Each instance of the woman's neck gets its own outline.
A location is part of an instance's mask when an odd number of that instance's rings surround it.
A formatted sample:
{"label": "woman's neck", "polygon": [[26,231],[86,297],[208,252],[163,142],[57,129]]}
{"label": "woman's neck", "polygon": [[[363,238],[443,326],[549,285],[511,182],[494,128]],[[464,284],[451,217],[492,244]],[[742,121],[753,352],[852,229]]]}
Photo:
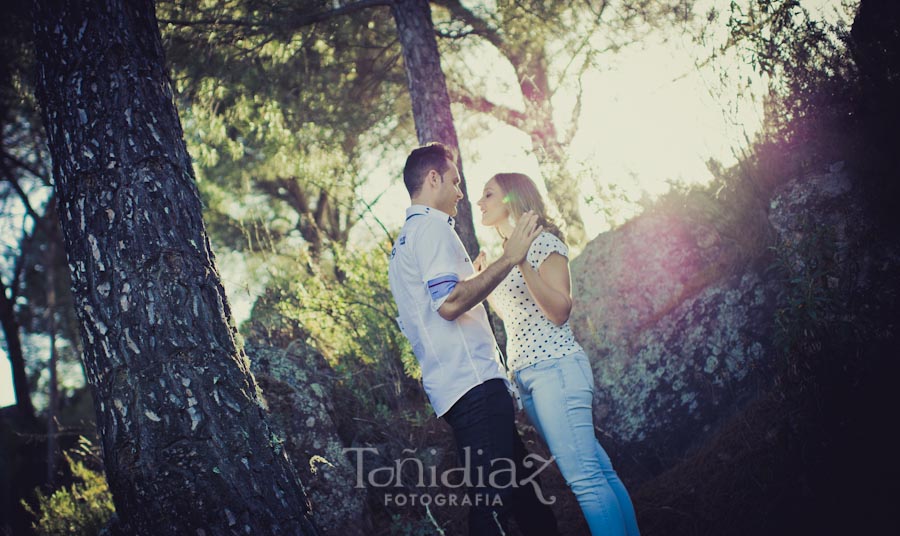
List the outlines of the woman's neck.
{"label": "woman's neck", "polygon": [[514,228],[511,216],[502,221],[497,223],[496,227],[501,237],[505,240],[510,236]]}

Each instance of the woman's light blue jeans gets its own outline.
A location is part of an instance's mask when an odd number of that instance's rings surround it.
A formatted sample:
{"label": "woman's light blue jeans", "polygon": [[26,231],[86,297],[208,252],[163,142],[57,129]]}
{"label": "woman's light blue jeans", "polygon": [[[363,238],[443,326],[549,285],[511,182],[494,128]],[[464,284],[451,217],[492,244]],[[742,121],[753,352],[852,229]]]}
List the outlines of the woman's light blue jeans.
{"label": "woman's light blue jeans", "polygon": [[529,419],[546,442],[563,476],[577,498],[593,536],[609,536],[620,535],[635,536],[639,534],[634,509],[626,489],[614,470],[607,454],[598,442],[594,433],[592,414],[594,382],[589,361],[585,353],[581,351],[558,359],[547,359],[514,372],[523,403]]}

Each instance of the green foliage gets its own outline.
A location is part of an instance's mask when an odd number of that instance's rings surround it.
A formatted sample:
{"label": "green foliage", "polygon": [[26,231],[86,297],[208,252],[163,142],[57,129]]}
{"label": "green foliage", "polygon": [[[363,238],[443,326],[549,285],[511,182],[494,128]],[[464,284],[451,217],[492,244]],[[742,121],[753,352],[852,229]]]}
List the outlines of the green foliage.
{"label": "green foliage", "polygon": [[[389,288],[387,276],[390,241],[386,240],[358,249],[338,248],[303,271],[295,268],[304,258],[274,258],[270,266],[279,266],[277,276],[273,271],[264,294],[255,303],[250,321],[241,326],[247,339],[265,337],[270,344],[285,346],[298,339],[306,341],[322,353],[331,368],[333,417],[345,444],[375,446],[389,458],[407,457],[404,448],[420,452],[440,452],[433,460],[436,465],[452,463],[454,457],[443,454],[453,451],[451,436],[430,409],[420,380],[421,371],[409,344],[396,325],[397,310]],[[379,502],[372,500],[373,514],[391,534],[437,534],[438,522],[420,507],[373,506]],[[466,509],[449,508],[435,513],[443,523],[458,523]]]}
{"label": "green foliage", "polygon": [[673,215],[709,237],[705,245],[697,244],[708,263],[706,268],[692,284],[707,284],[746,269],[747,264],[765,254],[772,241],[772,234],[766,211],[767,197],[755,187],[754,182],[749,178],[754,172],[755,166],[749,162],[724,170],[714,162],[710,162],[709,167],[715,178],[707,185],[685,185],[672,182],[668,192],[644,206],[647,212]]}
{"label": "green foliage", "polygon": [[411,377],[420,378],[420,372],[406,340],[401,336],[394,319],[397,313],[387,280],[388,257],[381,248],[353,253],[346,250],[339,251],[334,260],[337,270],[342,276],[338,279],[315,277],[289,282],[288,294],[297,297],[293,303],[282,302],[281,311],[286,317],[295,319],[308,329],[322,350],[332,355],[353,356],[363,365],[372,365],[390,356],[402,362],[404,371]]}
{"label": "green foliage", "polygon": [[287,269],[270,280],[265,296],[254,305],[251,323],[243,328],[264,325],[269,332],[287,334],[287,339],[304,338],[320,351],[334,371],[339,393],[335,404],[338,423],[345,433],[378,441],[395,440],[408,448],[410,435],[418,433],[428,418],[424,394],[419,382],[421,371],[409,344],[396,325],[397,310],[387,282],[388,244],[384,243],[367,250],[336,249],[332,255],[311,266],[309,274]]}
{"label": "green foliage", "polygon": [[213,240],[231,249],[254,252],[280,246],[293,247],[300,238],[314,260],[334,243],[341,247],[362,212],[357,190],[368,174],[362,158],[385,149],[385,133],[406,125],[405,82],[388,10],[371,9],[340,17],[324,25],[310,25],[306,18],[312,5],[240,0],[234,2],[187,4],[162,1],[158,7],[168,57],[171,63],[189,151],[194,156],[200,192],[206,205],[205,218]]}
{"label": "green foliage", "polygon": [[[531,151],[539,164],[550,202],[558,211],[557,221],[565,226],[568,241],[578,250],[585,239],[584,223],[578,208],[580,197],[572,188],[582,178],[571,174],[568,148],[580,126],[584,93],[582,81],[587,72],[607,70],[613,56],[622,49],[652,35],[656,30],[684,24],[692,18],[694,0],[640,0],[629,2],[588,2],[500,1],[468,7],[458,0],[448,0],[434,3],[447,10],[434,9],[435,24],[439,34],[449,38],[442,41],[442,61],[452,98],[463,105],[472,117],[483,117],[471,126],[478,130],[493,129],[495,125],[482,121],[485,116],[522,131],[531,141]],[[619,195],[598,187],[598,194],[587,202],[596,206],[593,201]],[[558,97],[567,93],[575,96],[574,102],[566,102]],[[485,62],[495,64],[495,68],[483,69]],[[621,216],[609,214],[610,219]]]}
{"label": "green foliage", "polygon": [[897,290],[884,286],[883,274],[870,275],[871,281],[863,281],[860,265],[861,256],[872,255],[867,244],[839,240],[833,228],[809,216],[789,240],[782,240],[772,247],[772,261],[768,269],[768,276],[779,282],[780,291],[774,319],[776,329],[773,343],[781,358],[779,362],[781,368],[778,380],[783,386],[789,384],[800,390],[815,388],[818,381],[839,376],[854,360],[852,348],[860,348],[869,341],[879,340],[888,335],[879,329],[885,322],[881,307],[892,302]]}
{"label": "green foliage", "polygon": [[829,281],[837,281],[836,266],[832,258],[833,232],[825,226],[807,228],[808,232],[793,244],[781,241],[770,249],[774,252],[774,259],[769,271],[782,282],[782,290],[779,296],[780,307],[776,310],[775,319],[777,328],[774,343],[780,354],[785,356],[808,355],[819,348],[831,320],[843,305],[834,290],[829,288]]}
{"label": "green foliage", "polygon": [[63,454],[74,481],[71,485],[55,490],[48,497],[38,488],[35,492],[38,501],[37,512],[23,501],[25,509],[38,519],[33,527],[37,536],[79,535],[90,536],[97,535],[113,514],[115,510],[103,471],[91,469],[88,465],[91,456],[90,445],[82,436],[80,446]]}
{"label": "green foliage", "polygon": [[[805,153],[800,157],[809,161],[827,158],[840,159],[847,141],[844,136],[835,136],[844,132],[852,122],[852,114],[856,97],[857,69],[848,52],[849,30],[843,22],[829,23],[813,18],[798,0],[756,0],[746,3],[732,1],[727,23],[731,41],[740,45],[742,55],[768,82],[770,91],[765,108],[766,141],[783,144],[795,149],[802,145]],[[845,4],[842,9],[848,13],[852,8]]]}
{"label": "green foliage", "polygon": [[390,413],[398,407],[392,399],[400,396],[405,377],[418,380],[422,377],[419,365],[408,342],[398,329],[395,321],[397,310],[387,282],[388,256],[378,248],[354,255],[342,255],[336,260],[345,277],[330,288],[324,280],[318,278],[300,292],[308,298],[298,317],[307,326],[316,326],[316,339],[330,344],[336,355],[346,356],[342,363],[356,363],[373,371],[378,380],[377,389],[364,399],[379,391],[392,393],[386,398],[377,395],[371,398],[377,415],[389,423],[394,417]]}

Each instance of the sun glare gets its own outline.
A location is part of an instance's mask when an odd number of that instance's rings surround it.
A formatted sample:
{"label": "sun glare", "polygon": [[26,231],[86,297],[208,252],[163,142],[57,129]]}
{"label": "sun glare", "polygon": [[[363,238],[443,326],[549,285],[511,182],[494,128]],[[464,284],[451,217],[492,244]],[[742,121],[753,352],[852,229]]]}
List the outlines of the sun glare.
{"label": "sun glare", "polygon": [[[569,148],[569,164],[579,183],[572,186],[582,192],[582,212],[590,239],[617,222],[610,221],[603,207],[588,202],[601,188],[614,189],[622,199],[620,207],[608,207],[627,216],[634,215],[637,201],[658,196],[668,191],[671,183],[703,184],[713,179],[705,163],[712,158],[727,166],[734,163],[734,151],[760,128],[762,113],[757,99],[721,94],[722,103],[709,92],[707,79],[711,74],[695,68],[695,57],[687,47],[669,42],[652,44],[624,53],[608,72],[588,72],[583,80],[584,94],[578,131]],[[498,124],[476,136],[461,139],[462,150],[467,156],[466,175],[470,196],[474,199],[490,176],[500,171],[520,171],[531,175],[542,188],[543,180],[528,137],[518,130]],[[573,109],[575,92],[560,91],[553,104],[561,109]],[[736,63],[727,67],[732,73],[746,77],[750,74],[746,66]],[[471,132],[464,121],[462,131]]]}
{"label": "sun glare", "polygon": [[[662,35],[611,56],[603,71],[589,71],[583,78],[583,102],[576,135],[569,146],[568,165],[577,183],[571,186],[581,193],[581,212],[590,239],[642,211],[641,202],[653,199],[668,191],[673,183],[701,186],[713,179],[706,162],[713,160],[726,167],[736,164],[736,156],[761,127],[765,83],[735,51],[719,58],[715,64],[704,61],[711,53],[694,44],[688,36]],[[488,179],[494,174],[511,170],[531,175],[545,196],[543,177],[528,136],[523,132],[482,115],[477,118],[457,104],[454,110],[469,198],[473,206]],[[371,181],[363,187],[362,196],[368,200],[380,199],[372,208],[372,213],[390,228],[400,225],[408,198],[399,177],[402,161],[388,166],[382,161],[372,166]],[[522,101],[512,68],[491,46],[475,47],[466,64],[491,73],[481,81],[483,95],[493,102],[522,110]],[[554,94],[553,103],[560,132],[567,130],[576,99],[574,79]],[[833,21],[848,13],[840,8],[840,0],[802,0],[802,5],[816,18]],[[478,210],[473,210],[476,231],[483,246],[496,247],[496,234],[481,227]],[[379,232],[374,224],[353,233],[364,243]],[[710,0],[705,4],[722,10],[723,2]],[[729,82],[723,85],[718,76],[726,72]]]}

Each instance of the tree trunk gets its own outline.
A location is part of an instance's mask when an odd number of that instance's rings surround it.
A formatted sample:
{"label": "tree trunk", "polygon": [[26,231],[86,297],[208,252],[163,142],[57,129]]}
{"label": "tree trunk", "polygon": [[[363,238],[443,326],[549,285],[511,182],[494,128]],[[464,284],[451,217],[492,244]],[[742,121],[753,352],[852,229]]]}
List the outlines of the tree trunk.
{"label": "tree trunk", "polygon": [[50,343],[50,355],[48,364],[49,374],[49,393],[47,411],[47,486],[53,488],[55,484],[58,453],[58,418],[59,402],[57,366],[58,362],[57,343],[56,310],[56,281],[54,275],[54,262],[56,258],[56,242],[50,239],[44,262],[47,272],[47,321]]}
{"label": "tree trunk", "polygon": [[173,99],[151,0],[37,0],[34,16],[38,74],[37,92],[48,136],[72,285],[83,340],[85,368],[94,396],[107,476],[117,511],[119,533],[146,535],[189,534],[316,534],[302,486],[266,424],[245,354],[236,345],[232,318],[201,217],[201,206]]}
{"label": "tree trunk", "polygon": [[9,289],[13,296],[8,298],[6,285],[0,280],[0,326],[2,326],[7,354],[10,361],[13,377],[14,390],[17,402],[17,406],[21,419],[30,425],[36,424],[37,420],[31,399],[19,329],[20,327],[14,310],[15,291],[14,287]]}
{"label": "tree trunk", "polygon": [[900,230],[900,213],[896,209],[900,188],[900,151],[900,102],[897,97],[900,90],[900,7],[895,0],[861,0],[851,31],[851,50],[859,72],[861,91],[857,114],[863,133],[863,148],[861,152],[861,167],[869,177],[868,194],[871,206],[886,236],[893,238]]}
{"label": "tree trunk", "polygon": [[568,157],[559,136],[554,120],[550,86],[547,76],[548,71],[547,58],[544,47],[535,45],[520,55],[513,57],[508,56],[516,71],[524,100],[527,120],[526,130],[532,142],[532,148],[539,164],[549,198],[555,205],[564,223],[567,241],[572,245],[579,246],[585,244],[586,234],[583,220],[580,214],[579,197],[581,190],[567,167]]}
{"label": "tree trunk", "polygon": [[[422,144],[433,141],[441,142],[451,147],[459,153],[459,145],[450,107],[450,100],[445,78],[441,65],[430,8],[427,0],[395,0],[391,7],[397,26],[399,39],[402,47],[418,141]],[[477,255],[479,248],[473,225],[472,210],[463,171],[461,155],[457,162],[461,179],[460,186],[465,198],[458,206],[456,230],[471,257]]]}
{"label": "tree trunk", "polygon": [[[555,204],[566,227],[567,241],[574,245],[582,245],[585,241],[585,230],[579,207],[579,187],[567,167],[568,157],[565,151],[568,140],[563,142],[557,131],[551,100],[552,94],[548,77],[548,58],[545,29],[539,28],[529,28],[523,33],[521,28],[506,28],[502,31],[483,14],[477,14],[458,0],[436,0],[451,11],[453,17],[472,27],[475,34],[483,38],[505,56],[515,71],[525,105],[524,113],[489,102],[482,96],[473,99],[468,95],[459,100],[472,110],[492,114],[495,118],[528,134],[543,177],[549,199]],[[518,5],[517,9],[528,10],[526,6]]]}
{"label": "tree trunk", "polygon": [[588,238],[584,222],[580,213],[579,196],[582,191],[568,167],[568,156],[564,147],[555,136],[547,135],[551,129],[555,135],[555,128],[552,123],[541,123],[549,126],[545,129],[529,132],[532,142],[532,148],[536,155],[549,197],[557,208],[564,227],[567,243],[574,246],[583,246]]}

